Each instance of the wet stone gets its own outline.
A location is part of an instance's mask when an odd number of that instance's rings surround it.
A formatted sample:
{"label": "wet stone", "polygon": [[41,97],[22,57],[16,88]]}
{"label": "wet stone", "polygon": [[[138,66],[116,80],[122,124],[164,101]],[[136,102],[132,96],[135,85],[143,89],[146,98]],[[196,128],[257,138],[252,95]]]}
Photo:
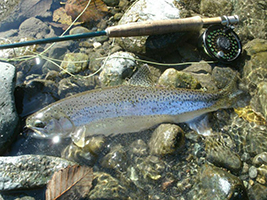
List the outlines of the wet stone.
{"label": "wet stone", "polygon": [[79,147],[73,143],[72,143],[66,147],[61,153],[61,157],[71,161],[76,162],[82,165],[92,166],[95,164],[97,157],[93,154],[91,152],[87,151],[82,148]]}
{"label": "wet stone", "polygon": [[195,63],[191,65],[183,70],[181,71],[189,73],[201,84],[201,86],[206,88],[211,91],[217,89],[215,82],[212,77],[211,75],[212,73],[212,66],[206,62],[204,61],[202,61],[198,63]]}
{"label": "wet stone", "polygon": [[16,77],[16,68],[12,65],[5,63],[1,63],[0,61],[0,73],[1,71],[0,80],[0,97],[1,95],[0,102],[0,153],[6,152],[9,145],[10,145],[18,133],[19,119],[16,111],[15,104],[14,94]]}
{"label": "wet stone", "polygon": [[91,32],[86,28],[81,26],[77,26],[73,28],[70,30],[70,35],[78,34],[85,33]]}
{"label": "wet stone", "polygon": [[90,192],[89,195],[90,199],[127,199],[128,197],[127,191],[126,188],[121,185],[117,179],[106,173],[101,172],[99,173],[94,173],[93,188]]}
{"label": "wet stone", "polygon": [[162,174],[165,168],[166,164],[161,159],[156,156],[148,156],[141,161],[143,162],[138,163],[136,166],[137,171],[141,174],[143,179],[156,180],[158,180],[162,178]]}
{"label": "wet stone", "polygon": [[257,168],[255,166],[251,166],[249,169],[249,176],[251,179],[255,179],[257,176]]}
{"label": "wet stone", "polygon": [[101,166],[106,168],[113,169],[120,171],[125,171],[125,170],[127,166],[127,157],[126,153],[124,149],[121,145],[116,145],[118,146],[114,146],[108,154],[103,158],[101,162]]}
{"label": "wet stone", "polygon": [[257,180],[256,178],[257,182],[258,182],[262,184],[266,184],[267,182],[267,166],[263,164],[262,166],[261,164],[261,166],[257,168],[258,173]]}
{"label": "wet stone", "polygon": [[185,136],[183,131],[179,126],[171,124],[161,124],[160,126],[156,128],[151,137],[149,142],[150,154],[160,155],[164,155],[174,153],[177,149],[182,148],[185,142]]}
{"label": "wet stone", "polygon": [[207,160],[217,166],[226,168],[234,172],[240,171],[242,167],[242,163],[240,158],[238,154],[233,151],[225,141],[224,142],[223,136],[208,136],[210,137],[206,137],[205,145],[205,149],[207,153]]}
{"label": "wet stone", "polygon": [[259,166],[263,164],[267,164],[267,152],[263,152],[257,155],[253,158],[253,161],[252,161],[255,166]]}
{"label": "wet stone", "polygon": [[55,157],[50,156],[38,155],[24,155],[22,156],[4,157],[0,157],[0,165],[2,166],[0,169],[0,191],[4,191],[18,189],[28,189],[32,188],[41,187],[45,185],[50,179],[55,171],[57,171],[70,165],[75,165],[75,163],[67,160]]}
{"label": "wet stone", "polygon": [[158,80],[158,83],[160,86],[171,87],[181,88],[194,89],[200,88],[200,85],[197,79],[196,79],[189,73],[179,71],[172,68],[168,68],[170,69],[165,70]]}
{"label": "wet stone", "polygon": [[229,200],[232,199],[237,199],[248,200],[247,192],[246,191],[242,181],[237,177],[222,169],[217,167],[206,164],[204,165],[203,165],[199,171],[198,176],[196,182],[193,187],[193,189],[189,194],[189,199],[197,200],[198,199],[225,199]]}
{"label": "wet stone", "polygon": [[[32,17],[28,19],[27,19],[22,23],[21,24],[19,28],[19,36],[22,37],[31,37],[39,39],[46,37],[48,37],[48,34],[51,34],[50,37],[55,36],[53,33],[53,32],[49,27],[48,25],[47,25],[39,19],[35,18],[36,17]],[[33,25],[34,23],[34,27]]]}
{"label": "wet stone", "polygon": [[265,80],[257,85],[257,91],[255,95],[251,100],[251,106],[254,111],[258,114],[262,116],[265,120],[266,122],[267,118],[267,83]]}
{"label": "wet stone", "polygon": [[[99,79],[102,87],[109,86],[113,86],[122,84],[125,80],[125,78],[129,78],[132,74],[137,64],[136,63],[134,59],[134,55],[130,53],[124,52],[117,52],[113,54],[104,62],[103,66],[103,69],[100,74]],[[124,77],[124,75],[127,70],[128,77]]]}
{"label": "wet stone", "polygon": [[97,83],[96,77],[91,77],[75,76],[77,77],[70,76],[72,77],[65,78],[60,81],[58,87],[58,94],[60,98],[62,98],[78,93],[89,90],[93,89],[96,87]]}
{"label": "wet stone", "polygon": [[131,143],[129,150],[131,153],[132,154],[139,156],[144,156],[148,154],[148,147],[147,145],[143,140],[139,139]]}
{"label": "wet stone", "polygon": [[61,70],[61,74],[71,73],[72,74],[78,73],[87,69],[88,65],[88,61],[89,57],[86,54],[82,53],[70,53],[66,54],[63,61],[61,65],[61,68],[66,69],[62,71]]}
{"label": "wet stone", "polygon": [[260,83],[265,81],[266,83],[267,72],[266,68],[267,64],[267,52],[266,47],[267,41],[265,40],[260,40],[256,39],[247,43],[244,47],[244,49],[248,52],[249,56],[249,60],[246,61],[244,66],[243,69],[243,75],[245,82],[248,86],[249,91],[252,96],[256,91],[257,87],[257,85]]}
{"label": "wet stone", "polygon": [[258,184],[260,183],[255,183],[249,190],[249,195],[250,199],[257,200],[267,200],[267,187],[264,185]]}

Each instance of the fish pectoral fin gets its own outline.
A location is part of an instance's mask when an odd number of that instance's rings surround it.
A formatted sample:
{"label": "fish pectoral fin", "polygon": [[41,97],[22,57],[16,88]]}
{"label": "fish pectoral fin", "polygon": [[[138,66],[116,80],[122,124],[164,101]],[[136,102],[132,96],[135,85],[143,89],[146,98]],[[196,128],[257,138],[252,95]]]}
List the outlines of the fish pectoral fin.
{"label": "fish pectoral fin", "polygon": [[85,142],[86,132],[87,131],[85,126],[79,126],[81,127],[77,127],[71,134],[71,138],[74,144],[81,148],[83,148],[85,146]]}
{"label": "fish pectoral fin", "polygon": [[190,128],[198,133],[198,134],[206,136],[211,135],[211,128],[209,124],[208,118],[208,114],[204,114],[187,122],[186,123]]}

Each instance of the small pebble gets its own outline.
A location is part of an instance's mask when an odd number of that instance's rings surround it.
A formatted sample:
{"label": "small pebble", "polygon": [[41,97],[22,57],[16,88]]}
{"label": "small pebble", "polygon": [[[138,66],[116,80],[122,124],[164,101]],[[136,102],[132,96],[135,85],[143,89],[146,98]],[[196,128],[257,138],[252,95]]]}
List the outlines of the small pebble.
{"label": "small pebble", "polygon": [[252,180],[253,179],[257,177],[257,168],[255,166],[251,166],[249,169],[249,176]]}

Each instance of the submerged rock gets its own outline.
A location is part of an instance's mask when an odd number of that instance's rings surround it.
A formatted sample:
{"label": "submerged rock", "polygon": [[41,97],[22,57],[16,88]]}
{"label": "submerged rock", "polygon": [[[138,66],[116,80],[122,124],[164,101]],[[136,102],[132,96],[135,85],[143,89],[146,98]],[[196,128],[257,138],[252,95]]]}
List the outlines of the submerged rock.
{"label": "submerged rock", "polygon": [[200,84],[199,83],[191,74],[173,69],[174,68],[170,68],[166,70],[165,70],[158,80],[158,83],[160,86],[173,87],[181,88],[194,89],[200,88]]}
{"label": "submerged rock", "polygon": [[244,49],[247,53],[249,57],[245,64],[243,68],[243,75],[245,82],[248,87],[250,94],[253,95],[256,93],[257,85],[258,85],[262,82],[266,82],[267,80],[267,51],[267,40],[257,39],[256,39],[247,43],[244,47]]}
{"label": "submerged rock", "polygon": [[257,85],[257,91],[255,95],[252,99],[251,102],[251,106],[254,111],[259,115],[263,116],[263,119],[264,117],[266,122],[267,120],[267,82],[265,81],[264,81]]}
{"label": "submerged rock", "polygon": [[94,178],[93,182],[94,186],[92,190],[90,191],[89,195],[90,199],[128,199],[129,195],[128,197],[127,189],[121,185],[117,179],[106,173],[101,172],[99,173],[94,173]]}
{"label": "submerged rock", "polygon": [[83,53],[68,53],[67,55],[66,53],[63,61],[61,64],[61,68],[64,69],[64,70],[60,72],[63,74],[69,73],[74,74],[81,72],[88,68],[88,59],[89,59],[88,55],[87,55]]}
{"label": "submerged rock", "polygon": [[189,194],[189,199],[223,199],[228,200],[233,199],[248,200],[247,192],[246,191],[242,181],[237,177],[219,168],[206,164],[201,167],[201,168],[199,172],[198,177],[192,191]]}
{"label": "submerged rock", "polygon": [[122,84],[125,79],[131,76],[137,64],[136,63],[133,54],[125,52],[117,52],[113,54],[112,54],[103,65],[103,69],[100,74],[99,79],[102,87],[109,86],[113,86]]}
{"label": "submerged rock", "polygon": [[48,36],[50,34],[53,34],[49,36],[51,37],[54,36],[52,29],[46,24],[39,19],[35,18],[36,17],[32,17],[28,19],[27,19],[22,23],[21,24],[19,28],[19,36],[22,37],[31,37],[39,39],[46,37],[50,37]]}
{"label": "submerged rock", "polygon": [[16,111],[14,95],[16,76],[16,69],[13,65],[5,63],[0,63],[0,73],[1,71],[0,80],[1,83],[0,88],[0,114],[0,154],[7,150],[8,147],[14,139],[18,133],[19,119]]}
{"label": "submerged rock", "polygon": [[253,161],[252,161],[255,166],[259,166],[263,164],[267,164],[267,152],[263,152],[257,155],[253,158]]}
{"label": "submerged rock", "polygon": [[255,200],[267,200],[267,187],[264,185],[257,183],[255,183],[249,190],[249,198]]}
{"label": "submerged rock", "polygon": [[24,155],[22,156],[4,157],[0,157],[0,166],[1,164],[0,173],[0,191],[4,191],[18,189],[28,189],[45,186],[49,180],[52,176],[54,172],[66,167],[70,165],[75,165],[76,163],[60,158],[50,156],[40,155]]}
{"label": "submerged rock", "polygon": [[175,151],[183,146],[185,142],[185,136],[183,131],[179,126],[172,124],[161,124],[160,126],[156,128],[151,137],[149,142],[150,154],[160,155],[164,155],[174,153]]}
{"label": "submerged rock", "polygon": [[[230,145],[223,140],[225,140],[225,136],[208,136],[210,137],[206,137],[205,145],[205,149],[207,153],[207,160],[217,166],[226,168],[234,172],[240,171],[242,167],[242,163],[240,158],[238,154],[234,152]],[[229,137],[227,139],[231,140]]]}

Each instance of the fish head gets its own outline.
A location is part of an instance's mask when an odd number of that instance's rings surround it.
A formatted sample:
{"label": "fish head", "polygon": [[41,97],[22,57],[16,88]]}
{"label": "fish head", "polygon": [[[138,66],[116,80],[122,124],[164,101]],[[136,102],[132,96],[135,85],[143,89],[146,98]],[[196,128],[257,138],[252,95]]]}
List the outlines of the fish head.
{"label": "fish head", "polygon": [[37,112],[29,116],[26,120],[26,127],[34,131],[35,132],[31,135],[34,137],[41,138],[52,138],[56,136],[63,137],[68,137],[75,127],[73,123],[64,113],[47,110],[42,110],[39,112]]}

